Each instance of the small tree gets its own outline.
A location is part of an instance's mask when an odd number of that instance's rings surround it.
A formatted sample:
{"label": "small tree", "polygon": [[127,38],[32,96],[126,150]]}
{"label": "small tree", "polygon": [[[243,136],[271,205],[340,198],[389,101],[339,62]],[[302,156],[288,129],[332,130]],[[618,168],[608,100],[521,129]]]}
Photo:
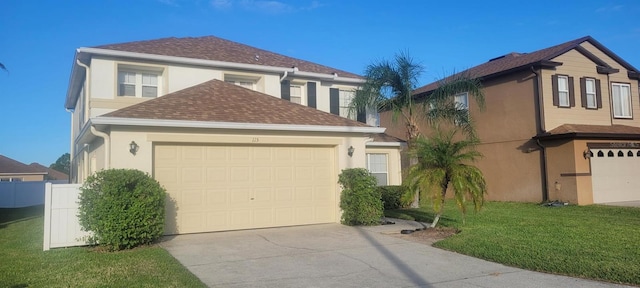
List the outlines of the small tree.
{"label": "small tree", "polygon": [[457,129],[444,132],[435,127],[435,134],[430,138],[418,138],[415,149],[411,152],[417,159],[417,164],[411,166],[405,183],[409,187],[406,201],[413,198],[415,193],[420,193],[422,199],[431,198],[436,215],[431,227],[436,226],[442,214],[447,191],[450,187],[458,207],[464,215],[466,211],[467,198],[471,199],[477,212],[482,207],[486,190],[486,183],[481,170],[470,164],[483,155],[474,149],[479,142],[476,138],[466,139],[458,141],[454,140]]}
{"label": "small tree", "polygon": [[165,215],[165,199],[166,191],[158,182],[142,171],[129,169],[112,169],[101,171],[87,178],[81,189],[81,193],[79,197],[79,222],[84,231],[93,231],[93,236],[88,239],[89,243],[104,246],[111,250],[129,249],[137,246],[151,243],[159,238],[163,234]]}
{"label": "small tree", "polygon": [[53,162],[49,167],[50,168],[60,172],[62,172],[66,174],[69,174],[70,168],[70,155],[69,153],[65,153],[59,157],[54,164]]}
{"label": "small tree", "polygon": [[342,216],[342,223],[346,225],[375,225],[379,224],[383,215],[383,207],[380,190],[376,189],[377,180],[370,172],[363,168],[353,168],[349,169],[344,169],[339,176],[339,184],[343,187],[341,196],[340,207],[343,211]]}

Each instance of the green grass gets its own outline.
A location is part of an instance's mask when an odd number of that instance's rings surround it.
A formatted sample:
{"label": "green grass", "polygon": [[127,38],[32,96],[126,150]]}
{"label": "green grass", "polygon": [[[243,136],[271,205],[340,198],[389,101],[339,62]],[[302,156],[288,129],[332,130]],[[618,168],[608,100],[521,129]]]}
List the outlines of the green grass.
{"label": "green grass", "polygon": [[159,247],[142,247],[127,251],[113,252],[101,252],[91,248],[82,247],[70,248],[61,248],[43,252],[43,206],[16,209],[0,209],[0,287],[205,287],[200,281],[166,251]]}
{"label": "green grass", "polygon": [[[476,213],[470,209],[463,224],[461,214],[451,201],[446,206],[441,225],[459,228],[462,232],[437,243],[433,246],[507,265],[531,270],[613,282],[640,285],[640,208],[616,207],[594,205],[589,206],[542,207],[536,204],[522,203],[488,202],[480,212]],[[429,206],[421,209],[393,210],[384,212],[386,216],[430,222],[434,218]]]}

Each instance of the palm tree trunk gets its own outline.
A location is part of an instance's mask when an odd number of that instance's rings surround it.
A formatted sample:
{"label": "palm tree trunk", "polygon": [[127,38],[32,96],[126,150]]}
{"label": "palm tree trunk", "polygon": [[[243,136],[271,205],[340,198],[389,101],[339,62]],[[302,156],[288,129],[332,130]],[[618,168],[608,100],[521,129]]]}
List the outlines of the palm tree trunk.
{"label": "palm tree trunk", "polygon": [[442,214],[444,208],[445,198],[447,188],[445,185],[442,189],[441,196],[442,196],[440,206],[438,211],[431,225],[430,224],[430,228],[435,228]]}
{"label": "palm tree trunk", "polygon": [[[407,129],[407,145],[410,152],[415,146],[415,140],[418,138],[419,132],[416,121],[414,119],[408,118],[406,127]],[[419,208],[420,199],[420,195],[416,192],[414,195],[414,199],[410,206],[412,208]],[[412,166],[418,163],[418,159],[412,156],[409,160],[409,165]]]}

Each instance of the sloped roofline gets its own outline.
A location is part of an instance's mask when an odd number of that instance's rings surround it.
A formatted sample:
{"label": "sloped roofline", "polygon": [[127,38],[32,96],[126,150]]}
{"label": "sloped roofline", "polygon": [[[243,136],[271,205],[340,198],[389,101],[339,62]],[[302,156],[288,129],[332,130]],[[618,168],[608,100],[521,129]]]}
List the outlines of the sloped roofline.
{"label": "sloped roofline", "polygon": [[[550,54],[535,58],[523,64],[496,71],[485,75],[471,75],[469,76],[479,78],[481,81],[524,69],[528,69],[532,66],[549,67],[562,65],[562,63],[550,61],[555,58],[573,49],[576,49],[590,59],[598,64],[606,63],[589,52],[581,48],[580,44],[586,41],[593,45],[622,66],[629,71],[629,77],[633,76],[640,78],[639,70],[606,47],[591,36],[586,36],[571,41],[534,51],[526,54],[531,54],[538,53],[551,48],[566,45],[567,47]],[[437,88],[439,80],[420,87],[414,90],[414,95],[427,94]],[[484,65],[488,65],[492,61],[489,61],[457,73],[457,75],[468,73],[473,69]],[[614,69],[607,65],[603,69]],[[499,59],[503,57],[498,57],[491,60]]]}
{"label": "sloped roofline", "polygon": [[77,101],[77,96],[82,86],[84,76],[79,70],[81,67],[76,62],[85,60],[92,55],[98,55],[136,59],[166,62],[178,64],[185,64],[221,68],[226,68],[273,73],[320,79],[322,80],[353,84],[362,84],[366,81],[361,78],[343,77],[336,73],[331,74],[301,71],[296,67],[284,67],[261,65],[240,63],[223,61],[184,57],[153,54],[98,48],[83,47],[76,49],[72,65],[72,71],[69,82],[65,103],[65,109],[74,109]]}

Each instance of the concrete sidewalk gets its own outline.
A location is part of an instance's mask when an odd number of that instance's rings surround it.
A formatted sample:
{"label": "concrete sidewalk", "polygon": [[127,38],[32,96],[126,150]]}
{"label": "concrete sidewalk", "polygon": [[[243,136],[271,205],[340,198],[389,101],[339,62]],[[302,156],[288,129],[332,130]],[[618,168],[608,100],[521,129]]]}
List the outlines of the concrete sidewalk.
{"label": "concrete sidewalk", "polygon": [[626,287],[619,285],[529,271],[510,267],[404,240],[387,235],[405,229],[421,228],[421,224],[411,221],[393,220],[397,224],[368,227],[350,227],[337,224],[330,224],[185,235],[166,237],[162,244],[173,256],[210,287]]}

